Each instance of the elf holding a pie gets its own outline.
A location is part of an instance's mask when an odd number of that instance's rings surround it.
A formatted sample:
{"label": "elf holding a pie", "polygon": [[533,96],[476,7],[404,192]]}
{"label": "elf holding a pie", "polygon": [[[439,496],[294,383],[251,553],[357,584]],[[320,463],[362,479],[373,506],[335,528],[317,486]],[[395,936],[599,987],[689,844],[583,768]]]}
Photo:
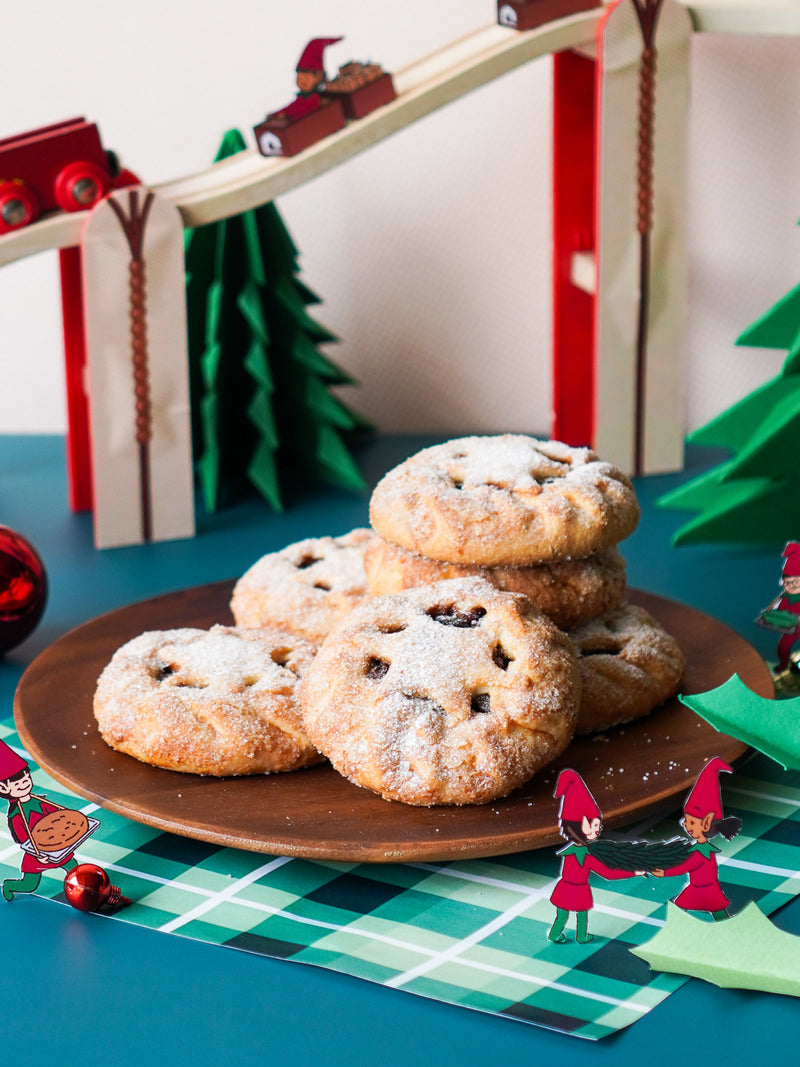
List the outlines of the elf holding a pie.
{"label": "elf holding a pie", "polygon": [[58,868],[68,871],[78,864],[69,848],[70,841],[76,841],[84,836],[86,820],[82,813],[71,811],[49,801],[43,796],[34,794],[31,773],[27,762],[4,742],[0,740],[0,795],[8,800],[8,824],[13,839],[24,848],[20,878],[3,880],[2,893],[5,900],[11,901],[16,893],[34,893],[39,885],[43,871]]}

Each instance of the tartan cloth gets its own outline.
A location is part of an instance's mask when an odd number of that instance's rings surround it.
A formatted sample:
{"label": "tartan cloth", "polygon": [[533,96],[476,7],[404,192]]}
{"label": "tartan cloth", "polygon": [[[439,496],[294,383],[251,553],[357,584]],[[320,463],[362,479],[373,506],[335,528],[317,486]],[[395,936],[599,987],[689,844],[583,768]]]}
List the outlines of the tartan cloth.
{"label": "tartan cloth", "polygon": [[[592,876],[594,907],[589,914],[590,944],[576,944],[572,917],[565,944],[551,944],[546,936],[555,914],[549,898],[560,870],[555,848],[484,859],[438,863],[381,864],[324,862],[251,853],[163,833],[78,799],[31,763],[36,792],[101,819],[99,830],[80,847],[76,859],[101,865],[132,903],[111,918],[226,947],[328,968],[400,990],[596,1040],[636,1022],[688,979],[654,971],[627,950],[650,939],[664,923],[665,904],[685,884],[682,878],[635,878],[613,882]],[[768,915],[800,893],[800,773],[789,773],[760,755],[723,781],[724,810],[743,819],[742,831],[732,842],[719,841],[720,878],[735,913],[752,899]],[[22,853],[3,821],[0,825],[0,879],[18,877]],[[63,871],[46,871],[36,894],[64,903]],[[673,819],[653,828],[651,839],[674,837],[679,828]],[[23,754],[18,737],[9,723],[0,726],[0,737]]]}

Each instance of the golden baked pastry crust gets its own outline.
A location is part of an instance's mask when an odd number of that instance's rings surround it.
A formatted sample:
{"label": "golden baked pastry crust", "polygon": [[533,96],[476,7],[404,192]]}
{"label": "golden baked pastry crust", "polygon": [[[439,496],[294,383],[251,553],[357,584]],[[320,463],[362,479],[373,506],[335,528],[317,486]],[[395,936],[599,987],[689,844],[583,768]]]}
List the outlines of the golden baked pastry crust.
{"label": "golden baked pastry crust", "polygon": [[457,805],[483,803],[508,794],[563,751],[571,738],[578,708],[580,684],[575,652],[567,637],[521,595],[500,591],[480,579],[457,579],[365,601],[332,630],[304,678],[300,696],[307,733],[317,747],[345,777],[390,799],[414,805]]}
{"label": "golden baked pastry crust", "polygon": [[365,597],[368,591],[363,559],[365,550],[374,537],[372,531],[360,528],[339,537],[322,537],[303,540],[260,558],[236,583],[231,600],[231,610],[237,625],[246,628],[268,626],[288,630],[318,644],[323,640],[333,625]]}
{"label": "golden baked pastry crust", "polygon": [[103,739],[112,747],[146,763],[178,771],[220,776],[286,771],[318,762],[321,758],[304,731],[297,696],[299,680],[314,658],[316,647],[293,634],[272,630],[246,630],[214,625],[209,631],[189,628],[144,633],[121,647],[101,673],[94,696],[94,711]]}
{"label": "golden baked pastry crust", "polygon": [[582,681],[582,694],[576,729],[577,734],[592,734],[643,717],[662,704],[678,690],[685,667],[685,658],[676,640],[643,608],[624,602],[613,611],[569,633],[579,655],[579,665]]}
{"label": "golden baked pastry crust", "polygon": [[616,548],[607,549],[585,559],[573,559],[520,567],[502,565],[487,567],[430,560],[376,537],[366,549],[364,560],[370,591],[373,595],[400,592],[410,588],[456,577],[480,577],[502,590],[524,594],[562,629],[573,628],[614,608],[622,599],[626,582],[625,560]]}
{"label": "golden baked pastry crust", "polygon": [[40,852],[57,852],[77,842],[88,830],[88,820],[82,812],[71,809],[61,809],[49,813],[38,820],[32,828],[30,835],[33,843]]}
{"label": "golden baked pastry crust", "polygon": [[509,434],[491,437],[466,437],[424,449],[387,473],[376,486],[370,502],[370,519],[374,530],[386,540],[428,558],[453,563],[521,566],[567,558],[581,558],[617,544],[635,529],[639,516],[638,502],[628,477],[610,463],[601,461],[593,451],[520,435]]}

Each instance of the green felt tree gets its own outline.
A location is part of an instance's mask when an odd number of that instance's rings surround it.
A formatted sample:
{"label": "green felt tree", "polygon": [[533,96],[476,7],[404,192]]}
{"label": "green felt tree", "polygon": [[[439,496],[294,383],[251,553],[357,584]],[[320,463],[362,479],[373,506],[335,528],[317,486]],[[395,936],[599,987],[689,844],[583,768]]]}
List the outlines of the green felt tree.
{"label": "green felt tree", "polygon": [[[299,278],[298,252],[275,205],[270,204],[188,232],[186,246],[188,322],[193,434],[197,473],[206,506],[211,512],[252,487],[276,510],[282,510],[288,483],[309,477],[361,491],[366,485],[348,447],[353,435],[372,427],[330,392],[330,386],[354,383],[319,347],[338,340],[307,311],[320,300]],[[234,129],[225,134],[216,161],[223,160],[246,147],[241,134]]]}
{"label": "green felt tree", "polygon": [[739,345],[788,351],[780,373],[692,434],[688,442],[725,447],[732,455],[713,469],[660,498],[660,505],[700,512],[678,530],[672,543],[786,541],[798,538],[800,528],[800,296],[799,284],[754,322],[735,341]]}

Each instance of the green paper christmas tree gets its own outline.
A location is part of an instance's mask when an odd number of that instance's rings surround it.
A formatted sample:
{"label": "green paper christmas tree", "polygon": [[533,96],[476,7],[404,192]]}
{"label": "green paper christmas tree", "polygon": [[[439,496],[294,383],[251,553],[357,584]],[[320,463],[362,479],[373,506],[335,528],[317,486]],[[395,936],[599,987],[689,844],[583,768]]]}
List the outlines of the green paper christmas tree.
{"label": "green paper christmas tree", "polygon": [[[186,245],[187,295],[193,439],[197,474],[206,507],[211,512],[250,489],[256,489],[275,510],[282,511],[286,485],[300,478],[314,478],[360,492],[366,486],[347,445],[354,434],[372,427],[330,392],[332,385],[353,384],[353,380],[324,355],[320,347],[338,339],[309,314],[308,308],[321,301],[299,278],[298,253],[275,205],[270,204],[188,232]],[[240,131],[232,130],[225,134],[216,161],[226,158],[246,148]]]}
{"label": "green paper christmas tree", "polygon": [[719,446],[729,449],[732,456],[713,469],[661,498],[659,504],[666,507],[699,511],[698,515],[679,529],[672,539],[675,545],[704,542],[783,542],[797,538],[800,531],[800,360],[800,284],[755,321],[736,340],[737,345],[784,350],[789,352],[779,374],[687,437],[690,443]]}

